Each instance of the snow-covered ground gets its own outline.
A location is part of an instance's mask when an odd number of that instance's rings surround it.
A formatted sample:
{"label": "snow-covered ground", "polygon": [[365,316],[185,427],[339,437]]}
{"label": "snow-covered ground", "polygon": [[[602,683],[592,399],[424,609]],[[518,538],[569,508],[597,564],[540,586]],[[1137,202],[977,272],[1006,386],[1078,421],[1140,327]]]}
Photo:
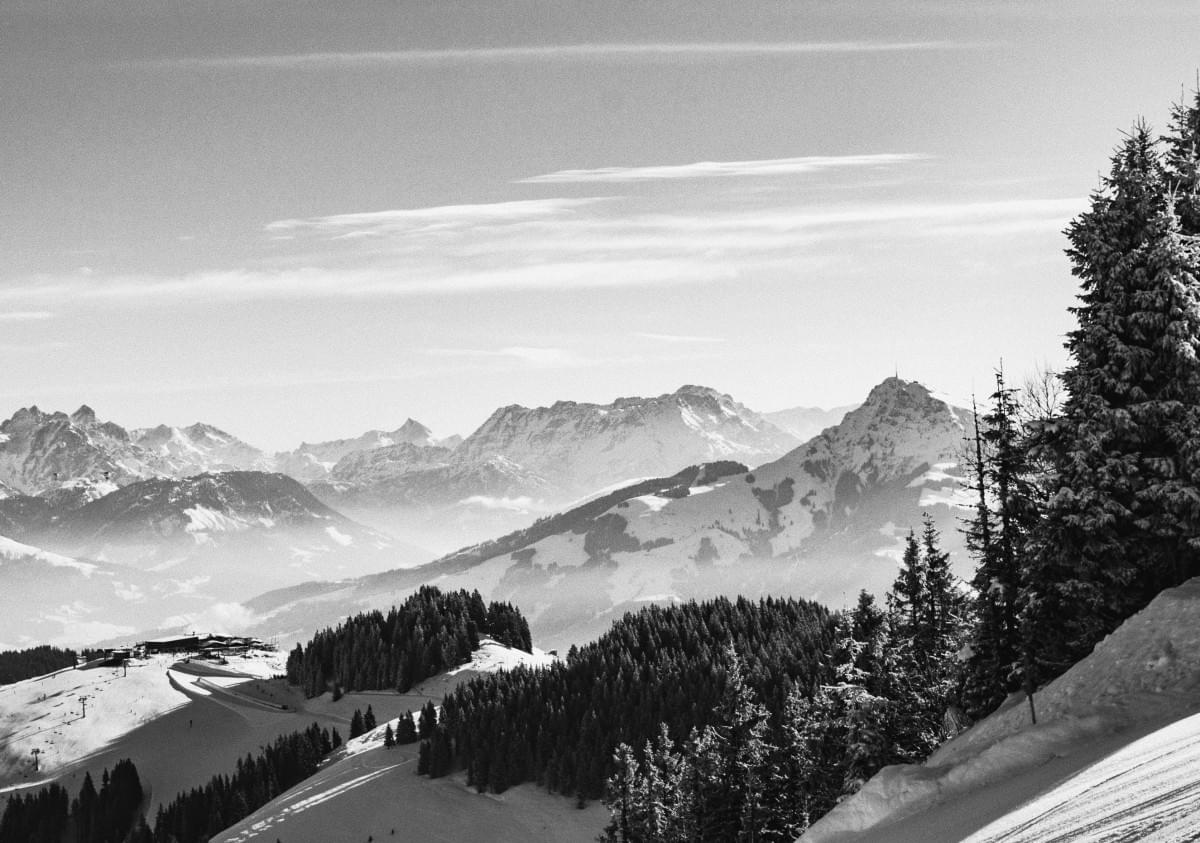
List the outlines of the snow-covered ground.
{"label": "snow-covered ground", "polygon": [[830,841],[983,841],[1128,840],[1184,841],[1200,839],[1200,718],[1193,716],[1200,708],[1200,578],[1164,592],[1102,642],[1087,657],[1034,696],[1039,720],[1032,726],[1025,700],[1015,700],[936,751],[924,765],[887,767],[801,837],[807,843]]}
{"label": "snow-covered ground", "polygon": [[[346,743],[320,771],[241,822],[213,838],[216,843],[269,843],[278,839],[296,843],[324,843],[335,840],[413,840],[450,843],[525,843],[529,841],[594,841],[607,820],[608,814],[597,802],[579,810],[572,799],[550,794],[533,785],[517,786],[500,795],[478,794],[461,773],[434,781],[415,774],[418,744],[385,748],[384,737],[387,727],[397,728],[398,717],[380,721],[375,729]],[[414,714],[425,699],[436,700],[473,675],[526,665],[545,666],[556,658],[537,650],[530,654],[484,639],[469,663],[426,681],[409,693]]]}
{"label": "snow-covered ground", "polygon": [[1200,715],[1193,715],[1156,731],[1092,765],[1064,783],[992,823],[968,839],[967,843],[1048,843],[1052,841],[1123,841],[1134,840],[1179,843],[1200,839]]}
{"label": "snow-covered ground", "polygon": [[[171,669],[178,657],[158,654],[143,660],[131,660],[126,667],[97,667],[86,669],[69,669],[0,687],[0,790],[33,785],[53,778],[61,769],[92,754],[130,732],[186,704],[191,697],[182,689],[196,679]],[[280,654],[273,652],[257,651],[247,656],[231,656],[224,668],[228,682],[246,682],[248,677],[266,677],[284,672]],[[198,688],[194,694],[212,693]],[[38,771],[34,772],[35,749]],[[241,678],[232,677],[233,672],[243,674]]]}

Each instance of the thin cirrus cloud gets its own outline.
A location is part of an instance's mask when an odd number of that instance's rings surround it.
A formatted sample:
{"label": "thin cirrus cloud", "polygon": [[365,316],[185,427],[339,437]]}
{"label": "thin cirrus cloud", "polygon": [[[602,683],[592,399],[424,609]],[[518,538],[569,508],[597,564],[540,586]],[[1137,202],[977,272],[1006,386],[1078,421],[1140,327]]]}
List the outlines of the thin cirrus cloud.
{"label": "thin cirrus cloud", "polygon": [[928,160],[930,156],[913,153],[883,153],[878,154],[831,156],[812,156],[740,161],[709,161],[678,165],[666,165],[610,167],[591,169],[569,169],[522,179],[516,183],[535,184],[613,183],[703,178],[802,175],[830,169],[882,167]]}
{"label": "thin cirrus cloud", "polygon": [[167,68],[190,69],[285,69],[366,68],[384,66],[409,66],[577,61],[694,59],[883,53],[969,49],[981,46],[973,43],[948,41],[855,41],[725,42],[698,42],[588,43],[378,51],[335,51],[277,54],[182,57],[122,62],[120,66],[138,69]]}
{"label": "thin cirrus cloud", "polygon": [[[818,276],[832,264],[844,264],[847,255],[861,255],[864,267],[874,256],[954,241],[957,251],[1057,232],[1086,204],[1080,199],[1023,199],[981,202],[871,202],[830,207],[784,204],[766,208],[729,207],[659,212],[628,200],[592,207],[569,200],[399,210],[279,221],[266,227],[269,233],[294,237],[309,250],[286,249],[252,266],[170,275],[61,276],[0,283],[0,303],[11,303],[14,312],[41,313],[36,308],[52,303],[88,301],[122,304],[162,301],[202,304],[220,301],[378,299],[514,292],[560,293],[573,291],[719,284],[738,280]],[[527,351],[527,363],[562,363],[537,352]],[[669,343],[665,332],[651,339]],[[865,253],[858,244],[872,244]]]}
{"label": "thin cirrus cloud", "polygon": [[647,332],[635,332],[634,336],[659,342],[674,344],[713,344],[726,342],[726,338],[720,337],[671,334]]}
{"label": "thin cirrus cloud", "polygon": [[283,238],[304,235],[326,236],[335,239],[345,239],[392,234],[413,229],[445,229],[469,226],[501,224],[554,217],[606,200],[586,197],[582,198],[553,198],[472,204],[451,205],[342,214],[305,218],[279,220],[268,223],[263,229],[270,235]]}
{"label": "thin cirrus cloud", "polygon": [[0,322],[34,322],[47,320],[53,318],[54,314],[48,311],[40,310],[38,311],[18,311],[0,312]]}
{"label": "thin cirrus cloud", "polygon": [[435,348],[427,350],[428,354],[436,356],[513,361],[534,368],[568,368],[586,364],[585,360],[569,350],[556,347],[510,346],[497,349]]}

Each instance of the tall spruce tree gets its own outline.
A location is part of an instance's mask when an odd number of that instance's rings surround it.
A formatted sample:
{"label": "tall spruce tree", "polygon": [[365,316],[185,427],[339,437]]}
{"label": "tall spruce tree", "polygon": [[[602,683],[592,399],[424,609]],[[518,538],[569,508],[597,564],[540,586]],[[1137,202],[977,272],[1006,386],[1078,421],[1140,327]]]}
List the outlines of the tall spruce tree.
{"label": "tall spruce tree", "polygon": [[888,604],[892,619],[893,630],[899,637],[911,639],[917,632],[926,616],[926,596],[925,569],[921,554],[921,550],[914,532],[910,530],[905,542],[905,548],[901,561],[900,570],[888,596]]}
{"label": "tall spruce tree", "polygon": [[1082,288],[1074,314],[1079,323],[1066,342],[1073,362],[1062,375],[1066,396],[1060,415],[1040,425],[1036,448],[1053,468],[1050,496],[1025,575],[1024,634],[1033,655],[1028,668],[1039,683],[1054,677],[1090,651],[1095,643],[1162,589],[1200,572],[1200,318],[1199,254],[1195,238],[1184,235],[1177,212],[1178,187],[1166,171],[1159,147],[1146,125],[1138,125],[1118,148],[1109,174],[1091,200],[1091,208],[1070,224],[1068,253]]}
{"label": "tall spruce tree", "polygon": [[1200,235],[1200,86],[1193,94],[1190,105],[1185,101],[1175,105],[1171,111],[1170,130],[1162,140],[1165,146],[1164,163],[1169,185],[1175,201],[1175,209],[1184,235]]}
{"label": "tall spruce tree", "polygon": [[1023,686],[1025,652],[1018,615],[1023,593],[1023,574],[1029,537],[1041,516],[1041,492],[1029,461],[1027,437],[1019,420],[1021,414],[1016,390],[1007,386],[1002,368],[996,372],[996,390],[991,396],[991,407],[977,431],[976,458],[981,462],[975,473],[981,484],[980,504],[965,528],[969,547],[978,562],[974,579],[973,626],[970,638],[970,654],[963,667],[960,701],[969,718],[978,718],[995,709],[1008,694]]}

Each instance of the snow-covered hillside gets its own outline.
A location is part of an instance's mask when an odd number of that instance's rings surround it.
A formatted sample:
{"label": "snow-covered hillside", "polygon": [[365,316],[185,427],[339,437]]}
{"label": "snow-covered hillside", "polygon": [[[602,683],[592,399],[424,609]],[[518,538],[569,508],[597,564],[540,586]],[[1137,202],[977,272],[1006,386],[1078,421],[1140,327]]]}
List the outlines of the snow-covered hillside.
{"label": "snow-covered hillside", "polygon": [[[394,731],[399,718],[381,720],[375,730],[348,742],[318,773],[214,838],[214,843],[269,843],[278,839],[296,843],[325,843],[332,840],[416,840],[432,843],[524,843],[528,841],[593,841],[608,819],[607,811],[595,802],[580,810],[571,799],[550,794],[531,784],[511,788],[502,795],[480,794],[467,787],[462,773],[435,780],[416,775],[417,743],[386,749],[383,736],[389,725]],[[531,655],[484,639],[469,664],[425,681],[415,692],[414,711],[422,697],[438,699],[468,677],[523,665],[541,666],[555,659],[536,650]]]}
{"label": "snow-covered hillside", "polygon": [[939,749],[924,765],[887,767],[800,838],[806,843],[833,841],[915,841],[971,839],[972,843],[1032,841],[1195,840],[1200,818],[1200,706],[1200,578],[1165,592],[1094,648],[1094,652],[1034,696],[1038,720],[1033,726],[1025,700],[1015,700]]}
{"label": "snow-covered hillside", "polygon": [[[158,655],[129,661],[127,666],[74,668],[0,687],[0,790],[16,786],[25,787],[54,778],[65,769],[134,730],[187,703],[191,697],[185,687],[194,684],[194,678],[173,668],[178,656]],[[239,683],[284,672],[280,654],[266,651],[254,651],[244,656],[230,656],[222,672]],[[191,694],[211,694],[199,688]]]}

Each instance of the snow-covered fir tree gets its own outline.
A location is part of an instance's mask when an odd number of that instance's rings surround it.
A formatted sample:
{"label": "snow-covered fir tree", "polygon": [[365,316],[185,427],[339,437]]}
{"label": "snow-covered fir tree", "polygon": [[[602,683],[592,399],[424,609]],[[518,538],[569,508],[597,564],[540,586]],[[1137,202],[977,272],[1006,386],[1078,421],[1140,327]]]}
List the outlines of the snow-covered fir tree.
{"label": "snow-covered fir tree", "polygon": [[1053,468],[1048,504],[1025,575],[1028,595],[1023,620],[1039,683],[1057,675],[1090,651],[1095,643],[1162,589],[1200,572],[1200,328],[1200,254],[1195,237],[1184,232],[1179,218],[1181,177],[1195,163],[1195,129],[1182,118],[1177,123],[1192,135],[1175,138],[1168,170],[1158,142],[1145,125],[1136,126],[1114,154],[1111,171],[1091,200],[1091,207],[1070,225],[1068,254],[1082,286],[1079,305],[1072,309],[1079,323],[1066,342],[1073,362],[1061,375],[1067,396],[1060,414],[1039,427],[1037,449]]}

